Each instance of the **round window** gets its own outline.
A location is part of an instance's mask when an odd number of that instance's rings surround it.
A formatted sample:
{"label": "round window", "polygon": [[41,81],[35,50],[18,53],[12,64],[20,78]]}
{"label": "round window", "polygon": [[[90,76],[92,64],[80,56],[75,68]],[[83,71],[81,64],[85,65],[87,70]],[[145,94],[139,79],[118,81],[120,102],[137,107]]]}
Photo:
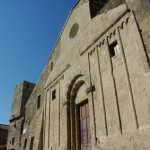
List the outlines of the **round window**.
{"label": "round window", "polygon": [[79,27],[79,26],[76,22],[72,27],[70,31],[69,37],[72,38],[74,38],[76,35],[78,31]]}

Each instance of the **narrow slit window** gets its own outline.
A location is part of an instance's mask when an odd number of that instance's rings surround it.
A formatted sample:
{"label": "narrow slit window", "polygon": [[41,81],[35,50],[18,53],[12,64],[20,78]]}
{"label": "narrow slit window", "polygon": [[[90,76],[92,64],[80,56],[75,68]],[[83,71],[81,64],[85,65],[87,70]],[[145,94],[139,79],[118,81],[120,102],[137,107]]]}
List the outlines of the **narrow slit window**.
{"label": "narrow slit window", "polygon": [[53,101],[56,97],[56,89],[52,91],[52,99]]}
{"label": "narrow slit window", "polygon": [[13,136],[12,140],[12,144],[13,146],[15,142],[15,138]]}
{"label": "narrow slit window", "polygon": [[29,84],[28,85],[27,83],[26,88],[29,88]]}
{"label": "narrow slit window", "polygon": [[25,139],[24,144],[24,149],[26,149],[27,143],[27,139]]}
{"label": "narrow slit window", "polygon": [[50,65],[51,72],[53,69],[53,60]]}
{"label": "narrow slit window", "polygon": [[33,136],[31,139],[30,148],[30,150],[33,150],[34,138]]}
{"label": "narrow slit window", "polygon": [[13,128],[15,131],[17,127],[16,124],[16,123],[14,123]]}
{"label": "narrow slit window", "polygon": [[113,43],[109,46],[109,50],[110,56],[111,58],[117,55],[118,55],[118,54],[120,51],[119,46],[116,40],[114,43]]}
{"label": "narrow slit window", "polygon": [[41,99],[41,95],[39,95],[37,99],[37,109],[41,108],[40,107]]}
{"label": "narrow slit window", "polygon": [[21,134],[23,134],[24,122],[24,120],[22,120],[21,123]]}

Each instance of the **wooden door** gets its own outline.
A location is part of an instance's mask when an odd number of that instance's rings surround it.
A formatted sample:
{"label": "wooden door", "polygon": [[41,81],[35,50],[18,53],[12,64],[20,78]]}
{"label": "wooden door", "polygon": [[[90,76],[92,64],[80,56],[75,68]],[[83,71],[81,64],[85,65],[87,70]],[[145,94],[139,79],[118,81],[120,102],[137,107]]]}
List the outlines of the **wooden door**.
{"label": "wooden door", "polygon": [[86,102],[82,103],[79,107],[79,116],[80,124],[79,122],[80,126],[80,136],[81,150],[90,150],[91,143],[91,139],[90,126],[90,122],[89,109],[89,105],[87,100]]}

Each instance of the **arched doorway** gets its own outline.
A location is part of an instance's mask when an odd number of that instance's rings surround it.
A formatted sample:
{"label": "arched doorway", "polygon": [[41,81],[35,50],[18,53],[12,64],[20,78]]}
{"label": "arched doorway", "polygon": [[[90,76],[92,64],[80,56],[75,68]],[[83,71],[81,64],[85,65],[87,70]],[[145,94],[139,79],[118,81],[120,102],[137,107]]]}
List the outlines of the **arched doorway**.
{"label": "arched doorway", "polygon": [[91,148],[91,141],[90,122],[90,114],[89,103],[86,92],[85,83],[83,80],[79,80],[80,76],[77,77],[72,80],[73,84],[70,84],[70,89],[68,89],[67,97],[69,101],[69,103],[67,107],[68,119],[68,149],[73,150],[90,150]]}

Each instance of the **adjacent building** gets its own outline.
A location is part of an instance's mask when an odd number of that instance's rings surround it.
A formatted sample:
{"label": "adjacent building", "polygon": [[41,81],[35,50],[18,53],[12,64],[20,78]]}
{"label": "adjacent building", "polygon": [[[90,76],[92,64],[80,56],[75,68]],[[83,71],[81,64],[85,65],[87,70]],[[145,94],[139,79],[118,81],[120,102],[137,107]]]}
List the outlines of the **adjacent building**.
{"label": "adjacent building", "polygon": [[0,150],[6,150],[7,148],[7,142],[8,134],[9,126],[7,125],[0,124]]}
{"label": "adjacent building", "polygon": [[10,120],[9,136],[8,137],[7,148],[8,150],[12,150],[19,149],[22,135],[24,131],[23,130],[24,123],[25,117],[25,106],[34,88],[35,84],[25,81],[23,81],[23,82],[17,85],[16,86],[14,92],[13,100],[12,105]]}
{"label": "adjacent building", "polygon": [[20,109],[13,103],[11,118],[10,132],[8,142],[12,142],[14,136],[16,142],[15,132],[12,130],[15,125],[14,123],[19,117],[19,121],[23,120],[22,132],[19,132],[19,149],[36,150],[127,150],[150,150],[150,71],[150,0],[78,0],[72,9],[46,65],[41,76],[30,96],[25,106],[25,113],[22,118],[21,114],[16,115],[16,109]]}

